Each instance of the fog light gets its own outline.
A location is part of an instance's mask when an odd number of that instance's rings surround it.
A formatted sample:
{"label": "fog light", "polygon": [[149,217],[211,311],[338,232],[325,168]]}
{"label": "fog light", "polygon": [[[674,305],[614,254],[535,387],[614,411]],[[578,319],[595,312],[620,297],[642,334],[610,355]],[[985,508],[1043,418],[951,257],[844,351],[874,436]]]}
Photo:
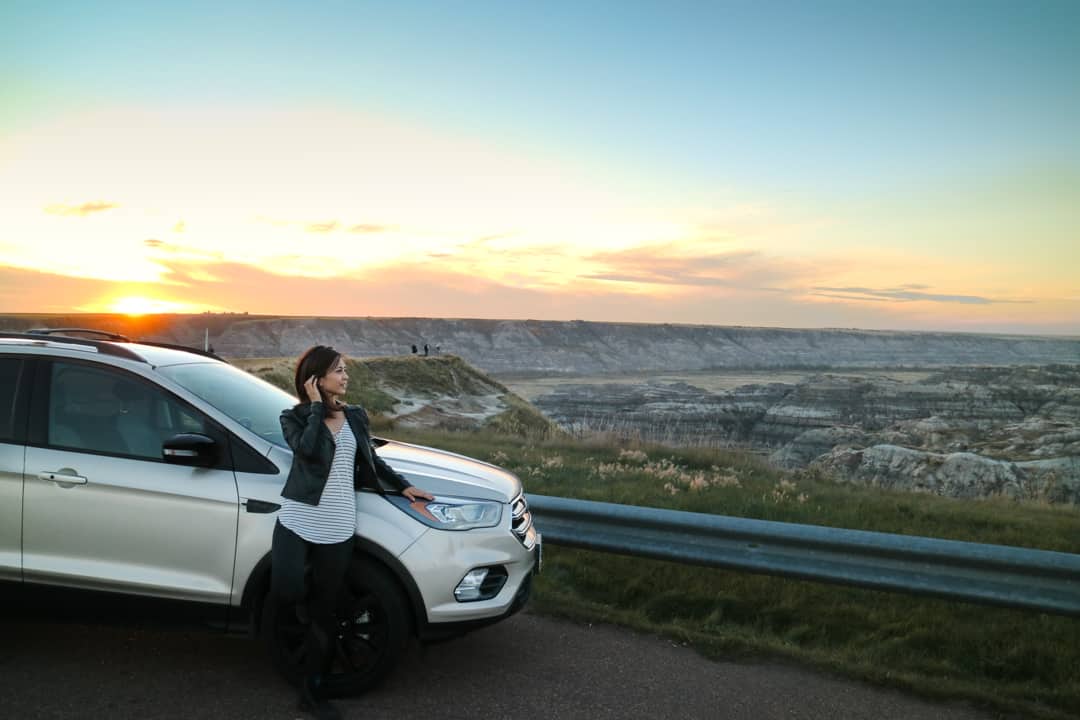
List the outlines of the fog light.
{"label": "fog light", "polygon": [[485,579],[489,573],[489,568],[480,568],[469,571],[459,583],[454,591],[455,598],[460,602],[464,602],[473,601],[481,599],[481,588]]}

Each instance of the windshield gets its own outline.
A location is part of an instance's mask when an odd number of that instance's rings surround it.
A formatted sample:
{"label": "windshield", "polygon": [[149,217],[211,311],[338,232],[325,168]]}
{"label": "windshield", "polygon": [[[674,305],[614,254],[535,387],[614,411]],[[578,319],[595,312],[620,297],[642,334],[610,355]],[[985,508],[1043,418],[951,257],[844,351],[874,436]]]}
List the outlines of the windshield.
{"label": "windshield", "polygon": [[279,420],[281,411],[296,404],[296,399],[291,395],[268,383],[246,372],[225,363],[212,362],[175,365],[158,368],[161,373],[261,437],[277,445],[286,446]]}

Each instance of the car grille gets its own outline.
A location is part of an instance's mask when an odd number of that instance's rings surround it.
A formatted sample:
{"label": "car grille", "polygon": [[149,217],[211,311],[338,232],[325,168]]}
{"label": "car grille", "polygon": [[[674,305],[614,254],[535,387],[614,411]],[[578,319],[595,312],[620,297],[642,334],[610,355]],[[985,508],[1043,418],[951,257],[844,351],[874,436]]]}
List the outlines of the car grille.
{"label": "car grille", "polygon": [[528,549],[532,549],[536,541],[536,533],[533,527],[532,515],[529,511],[527,501],[524,494],[520,494],[511,502],[512,514],[511,530],[520,542]]}

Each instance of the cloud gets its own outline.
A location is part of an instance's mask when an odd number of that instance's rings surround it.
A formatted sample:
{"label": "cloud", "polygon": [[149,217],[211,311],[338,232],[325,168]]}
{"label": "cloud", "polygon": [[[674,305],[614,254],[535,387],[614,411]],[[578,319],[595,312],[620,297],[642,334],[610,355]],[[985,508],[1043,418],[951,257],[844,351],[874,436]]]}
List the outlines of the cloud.
{"label": "cloud", "polygon": [[719,277],[705,277],[684,275],[679,277],[661,278],[654,275],[636,275],[612,273],[599,273],[579,276],[586,279],[643,284],[656,284],[709,287],[730,287],[734,284],[732,279]]}
{"label": "cloud", "polygon": [[515,233],[504,233],[492,234],[477,238],[472,244],[478,246],[482,246],[492,242],[513,237]]}
{"label": "cloud", "polygon": [[563,257],[572,254],[573,247],[561,242],[541,242],[528,239],[518,241],[520,237],[517,233],[505,232],[476,238],[457,243],[454,248],[456,253],[480,259],[494,257],[501,257],[517,261],[524,257],[532,258],[545,257]]}
{"label": "cloud", "polygon": [[[0,265],[0,311],[16,313],[70,313],[75,308],[84,307],[94,300],[108,295],[118,285],[107,280],[79,277]],[[130,294],[146,294],[154,286],[138,286],[139,291]]]}
{"label": "cloud", "polygon": [[706,252],[688,255],[685,249],[673,244],[636,247],[628,250],[593,254],[587,257],[587,261],[602,266],[603,270],[579,275],[582,279],[667,286],[720,287],[777,291],[776,285],[791,286],[794,280],[806,272],[795,263],[768,257],[754,250],[732,250],[724,252]]}
{"label": "cloud", "polygon": [[905,330],[955,330],[1080,335],[1080,325],[1068,306],[1055,315],[1033,309],[1022,314],[992,310],[993,306],[951,305],[955,310],[936,309],[919,313],[917,304],[895,304],[887,310],[877,303],[814,303],[791,292],[736,291],[720,302],[713,293],[685,293],[658,303],[654,295],[634,293],[628,286],[580,283],[572,287],[543,288],[516,286],[509,280],[497,281],[481,274],[447,270],[443,264],[417,262],[380,268],[348,276],[322,277],[277,274],[247,264],[222,262],[215,265],[167,257],[161,261],[167,270],[168,283],[121,283],[46,273],[0,265],[0,313],[69,313],[74,307],[94,311],[110,306],[119,297],[134,296],[186,303],[194,308],[289,316],[500,318],[626,322],[677,322],[693,324],[789,327],[854,327]]}
{"label": "cloud", "polygon": [[177,244],[154,238],[150,238],[143,241],[143,246],[151,248],[155,251],[154,256],[166,261],[170,260],[179,260],[191,263],[200,263],[205,264],[222,262],[224,255],[221,251],[213,251]]}
{"label": "cloud", "polygon": [[927,289],[926,285],[902,285],[895,288],[880,289],[861,287],[814,287],[811,294],[816,296],[856,301],[887,302],[903,303],[912,302],[930,302],[981,305],[1004,303],[1027,304],[1030,300],[1017,300],[999,299],[973,295],[953,295],[921,292],[920,289]]}
{"label": "cloud", "polygon": [[347,232],[357,234],[369,234],[380,233],[394,230],[395,226],[382,224],[368,223],[357,223],[344,227],[345,224],[337,220],[321,221],[299,221],[276,219],[260,216],[257,220],[278,227],[289,227],[302,226],[305,232],[324,234],[334,232],[341,228]]}
{"label": "cloud", "polygon": [[107,211],[119,207],[118,204],[99,201],[94,201],[77,205],[51,204],[44,208],[44,212],[55,215],[64,216],[73,216],[84,217],[92,214]]}

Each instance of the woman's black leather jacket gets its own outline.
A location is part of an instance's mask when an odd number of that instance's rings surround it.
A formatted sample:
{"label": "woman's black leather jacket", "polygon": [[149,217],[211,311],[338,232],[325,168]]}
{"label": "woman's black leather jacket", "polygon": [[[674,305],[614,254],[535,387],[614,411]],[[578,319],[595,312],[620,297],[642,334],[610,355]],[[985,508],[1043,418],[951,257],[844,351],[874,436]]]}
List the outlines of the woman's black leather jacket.
{"label": "woman's black leather jacket", "polygon": [[[325,423],[325,407],[322,402],[300,403],[281,412],[280,421],[285,439],[293,453],[293,462],[282,493],[284,497],[311,505],[318,505],[328,477],[336,446],[331,432]],[[357,450],[354,465],[354,485],[357,489],[370,488],[382,493],[399,492],[410,486],[409,482],[377,456],[371,441],[368,416],[362,407],[349,405],[345,409],[345,417],[357,440]]]}

